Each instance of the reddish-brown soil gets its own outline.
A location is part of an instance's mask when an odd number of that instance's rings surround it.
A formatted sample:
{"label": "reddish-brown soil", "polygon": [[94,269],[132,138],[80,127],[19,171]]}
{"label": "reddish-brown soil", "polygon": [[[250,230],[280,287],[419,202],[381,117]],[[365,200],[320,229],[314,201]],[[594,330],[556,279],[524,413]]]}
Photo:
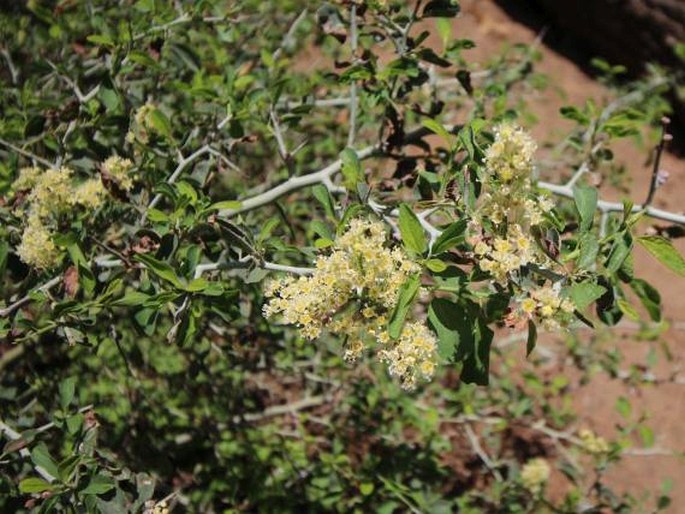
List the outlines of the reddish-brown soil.
{"label": "reddish-brown soil", "polygon": [[[685,372],[679,373],[685,357],[685,335],[681,321],[685,318],[685,279],[669,272],[639,247],[635,255],[635,267],[637,274],[657,287],[662,295],[665,316],[672,326],[661,338],[672,352],[673,360],[669,362],[661,355],[653,374],[660,378],[677,377],[675,381],[633,389],[620,380],[612,380],[604,374],[597,374],[590,382],[577,391],[574,402],[583,419],[579,426],[586,426],[609,438],[615,437],[617,424],[626,423],[615,410],[616,400],[622,396],[630,400],[634,418],[646,413],[655,435],[655,445],[650,449],[636,449],[608,473],[610,483],[619,491],[628,491],[637,496],[644,490],[656,491],[664,479],[670,477],[673,481],[671,513],[685,512],[685,487],[681,487],[685,474],[685,461],[676,454],[685,451]],[[528,98],[532,110],[539,120],[532,130],[539,141],[553,141],[573,126],[559,115],[559,108],[566,104],[582,104],[588,97],[599,101],[611,95],[605,87],[582,71],[583,61],[574,62],[555,50],[544,45],[539,46],[544,58],[535,68],[550,78],[551,87]],[[538,35],[532,27],[513,19],[491,0],[463,0],[461,18],[455,22],[454,30],[458,37],[472,38],[479,46],[468,55],[472,61],[485,60],[495,51],[507,44],[520,43],[533,43]],[[631,195],[638,203],[646,197],[651,171],[644,166],[649,148],[641,148],[628,140],[617,146],[616,158],[626,165],[631,182]],[[657,194],[655,206],[677,212],[685,211],[685,162],[670,153],[663,157],[662,168],[670,171],[670,182]],[[621,368],[626,369],[632,364],[646,364],[648,352],[656,343],[636,339],[634,330],[616,330],[611,343],[626,356]],[[607,188],[602,188],[602,198],[619,201],[622,195]],[[685,241],[676,239],[675,243],[681,252],[685,252]],[[647,230],[650,223],[645,223],[639,230]]]}

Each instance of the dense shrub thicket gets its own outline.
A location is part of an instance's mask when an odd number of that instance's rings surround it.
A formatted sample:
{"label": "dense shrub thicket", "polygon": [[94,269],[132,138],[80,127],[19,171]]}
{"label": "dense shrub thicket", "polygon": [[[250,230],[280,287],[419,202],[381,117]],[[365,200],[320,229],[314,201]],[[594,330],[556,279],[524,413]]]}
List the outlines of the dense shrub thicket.
{"label": "dense shrub thicket", "polygon": [[[620,70],[600,61],[617,97],[610,102],[561,109],[577,126],[553,148],[541,148],[522,126],[532,122],[527,99],[548,80],[534,71],[537,49],[517,44],[477,67],[467,57],[475,42],[459,38],[458,3],[446,0],[408,2],[351,0],[335,2],[107,0],[78,2],[29,0],[1,8],[0,189],[0,432],[0,510],[11,512],[513,512],[635,512],[643,505],[634,496],[614,494],[604,483],[604,472],[639,435],[649,445],[651,430],[619,403],[627,423],[610,441],[579,425],[569,399],[576,386],[599,369],[615,374],[621,360],[586,330],[644,316],[653,333],[663,329],[659,293],[633,269],[631,249],[639,243],[675,273],[685,274],[685,261],[662,235],[646,234],[639,221],[647,216],[681,224],[682,217],[650,207],[662,178],[657,161],[668,138],[664,94],[675,81],[674,74],[655,68],[642,81],[619,84]],[[652,192],[643,205],[601,201],[597,179],[617,179],[611,143],[627,136],[647,148],[657,139]],[[543,375],[535,348],[539,331],[563,334],[559,351],[578,367],[574,374]],[[508,351],[521,343],[532,358],[526,370]],[[664,490],[647,500],[661,509],[670,502]]]}

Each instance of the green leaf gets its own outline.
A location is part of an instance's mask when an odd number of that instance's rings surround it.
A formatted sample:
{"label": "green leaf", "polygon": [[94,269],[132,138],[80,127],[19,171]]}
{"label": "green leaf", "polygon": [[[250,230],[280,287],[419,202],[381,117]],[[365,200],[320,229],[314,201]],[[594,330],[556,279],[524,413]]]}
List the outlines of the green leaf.
{"label": "green leaf", "polygon": [[134,314],[134,318],[135,320],[146,335],[151,336],[154,332],[156,327],[157,317],[159,310],[156,308],[143,308]]}
{"label": "green leaf", "polygon": [[424,263],[427,268],[431,271],[436,273],[440,273],[447,269],[445,262],[439,259],[429,259]]}
{"label": "green leaf", "polygon": [[76,377],[69,377],[59,382],[59,399],[61,408],[66,411],[69,405],[73,399],[75,394],[76,381]]}
{"label": "green leaf", "polygon": [[622,396],[616,400],[615,407],[618,413],[625,419],[629,419],[631,415],[632,411],[632,407],[628,399]]}
{"label": "green leaf", "polygon": [[617,306],[626,316],[634,321],[639,321],[640,317],[636,309],[627,301],[625,299],[619,298],[617,301]]}
{"label": "green leaf", "polygon": [[647,251],[655,257],[668,268],[679,275],[685,276],[685,260],[681,254],[674,248],[670,241],[660,236],[641,236],[636,239]]}
{"label": "green leaf", "polygon": [[494,335],[494,333],[481,318],[473,327],[472,349],[465,358],[461,374],[461,380],[467,383],[474,383],[480,385],[488,385],[489,381],[489,364],[490,348]]}
{"label": "green leaf", "polygon": [[334,245],[335,244],[333,240],[326,238],[319,238],[314,241],[314,247],[318,249],[322,249],[330,247]]}
{"label": "green leaf", "polygon": [[580,231],[586,231],[590,229],[592,225],[597,206],[598,198],[598,193],[596,188],[583,185],[577,185],[573,191],[575,203],[580,219]]}
{"label": "green leaf", "polygon": [[67,251],[73,264],[77,266],[81,264],[82,265],[87,265],[87,260],[83,252],[77,242],[72,243],[67,246]]}
{"label": "green leaf", "polygon": [[94,34],[86,37],[87,41],[96,45],[109,46],[116,46],[114,41],[109,35],[101,34]]}
{"label": "green leaf", "polygon": [[7,260],[9,252],[9,244],[5,241],[0,241],[0,284],[2,283],[2,279],[7,264]]}
{"label": "green leaf", "polygon": [[570,297],[579,311],[583,311],[591,304],[598,299],[603,296],[606,291],[606,288],[597,284],[589,282],[583,282],[575,284],[569,288]]}
{"label": "green leaf", "polygon": [[526,349],[526,356],[528,357],[532,352],[535,347],[537,340],[537,329],[535,324],[532,320],[528,320],[528,333]]}
{"label": "green leaf", "polygon": [[97,495],[107,493],[115,487],[115,484],[112,478],[99,474],[92,477],[89,481],[87,486],[82,490],[80,492],[85,495]]}
{"label": "green leaf", "polygon": [[427,244],[423,228],[417,217],[410,207],[405,204],[401,204],[399,210],[399,228],[401,233],[404,246],[411,251],[420,254],[425,252]]}
{"label": "green leaf", "polygon": [[454,138],[445,128],[442,124],[430,118],[423,120],[422,125],[429,130],[442,138],[450,149],[453,148]]}
{"label": "green leaf", "polygon": [[128,56],[127,56],[130,61],[134,62],[143,66],[155,68],[158,67],[158,63],[147,54],[141,51],[134,50],[134,51],[129,52]]}
{"label": "green leaf", "polygon": [[320,238],[331,239],[331,240],[335,238],[335,235],[327,223],[319,220],[314,220],[310,222],[310,226],[314,233],[320,237]]}
{"label": "green leaf", "polygon": [[111,304],[113,306],[138,306],[143,304],[152,297],[148,294],[137,291],[133,291],[126,294],[123,297],[113,301]]}
{"label": "green leaf", "polygon": [[59,472],[58,467],[55,461],[51,457],[47,447],[44,443],[39,443],[31,450],[31,458],[34,464],[44,469],[48,473],[54,477],[59,477]]}
{"label": "green leaf", "polygon": [[134,259],[142,263],[151,271],[160,278],[169,282],[179,289],[183,289],[183,285],[172,267],[168,263],[160,261],[147,254],[135,254]]}
{"label": "green leaf", "polygon": [[429,306],[428,315],[428,321],[438,338],[438,353],[444,360],[459,360],[464,357],[473,346],[472,323],[463,307],[454,302],[444,298],[434,298]]}
{"label": "green leaf", "polygon": [[577,122],[585,126],[589,124],[590,120],[588,116],[575,106],[564,106],[560,108],[560,113],[563,117]]}
{"label": "green leaf", "polygon": [[641,425],[638,429],[642,442],[643,447],[648,448],[653,447],[655,443],[655,438],[654,431],[649,427],[645,425]]}
{"label": "green leaf", "polygon": [[103,85],[98,92],[97,96],[101,101],[107,112],[113,114],[120,108],[121,104],[119,95],[116,90],[112,87]]}
{"label": "green leaf", "polygon": [[312,192],[314,196],[321,204],[324,208],[326,215],[331,219],[336,219],[334,205],[334,201],[328,189],[323,184],[318,184],[312,188]]}
{"label": "green leaf", "polygon": [[579,254],[576,263],[578,267],[587,270],[592,270],[596,264],[598,252],[599,252],[599,243],[596,236],[590,232],[585,232],[580,234],[578,241],[579,249]]}
{"label": "green leaf", "polygon": [[618,234],[608,258],[605,264],[607,271],[614,273],[620,269],[626,259],[630,254],[632,246],[632,236],[627,231],[622,234]]}
{"label": "green leaf", "polygon": [[431,249],[431,254],[438,255],[449,250],[465,241],[465,232],[467,224],[467,220],[464,218],[453,223],[447,227],[435,241]]}
{"label": "green leaf", "polygon": [[56,487],[52,484],[41,478],[34,477],[30,477],[22,480],[19,484],[19,488],[20,492],[25,494],[36,493],[52,490]]}
{"label": "green leaf", "polygon": [[642,304],[649,314],[651,319],[657,322],[661,320],[661,298],[659,292],[647,282],[641,279],[633,279],[629,284],[632,289],[638,297]]}
{"label": "green leaf", "polygon": [[596,313],[600,320],[607,325],[612,326],[618,323],[623,316],[623,314],[616,304],[617,295],[621,295],[622,292],[619,286],[614,287],[606,277],[600,276],[598,279],[600,285],[605,287],[606,291],[596,302]]}
{"label": "green leaf", "polygon": [[363,179],[365,179],[361,164],[356,152],[352,148],[347,148],[341,152],[341,156],[342,164],[341,171],[344,178],[344,186],[350,191],[356,191],[357,183],[366,181]]}
{"label": "green leaf", "polygon": [[241,208],[242,202],[235,200],[226,200],[224,201],[220,201],[213,204],[209,206],[207,210],[235,210]]}
{"label": "green leaf", "polygon": [[67,430],[70,435],[76,435],[81,429],[83,425],[84,419],[84,414],[78,413],[73,415],[66,418],[66,424]]}
{"label": "green leaf", "polygon": [[78,266],[78,271],[79,283],[83,288],[86,293],[90,295],[94,292],[96,285],[96,280],[95,276],[89,266],[79,263]]}
{"label": "green leaf", "polygon": [[175,186],[180,195],[180,196],[184,196],[190,201],[190,205],[195,205],[196,201],[197,203],[198,196],[197,192],[193,186],[187,182],[183,181],[179,181]]}
{"label": "green leaf", "polygon": [[171,123],[165,114],[161,110],[154,108],[149,115],[149,120],[153,128],[161,135],[170,140],[173,140]]}
{"label": "green leaf", "polygon": [[373,493],[374,489],[374,484],[370,482],[365,482],[360,485],[360,491],[362,495],[367,496],[371,495]]}
{"label": "green leaf", "polygon": [[[485,119],[479,118],[475,118],[469,123],[463,126],[458,133],[458,139],[461,146],[467,152],[469,159],[474,160],[483,153],[478,145],[476,136],[486,125]],[[461,78],[462,86],[466,88],[471,87],[467,81],[464,85],[464,77]],[[460,174],[465,179],[467,174]]]}
{"label": "green leaf", "polygon": [[154,208],[149,208],[147,211],[147,219],[153,223],[167,223],[170,219],[169,215],[162,211],[158,209]]}
{"label": "green leaf", "polygon": [[396,339],[400,336],[405,319],[414,300],[419,290],[420,284],[420,275],[416,274],[408,278],[400,288],[398,300],[389,322],[388,327],[388,332],[391,338]]}

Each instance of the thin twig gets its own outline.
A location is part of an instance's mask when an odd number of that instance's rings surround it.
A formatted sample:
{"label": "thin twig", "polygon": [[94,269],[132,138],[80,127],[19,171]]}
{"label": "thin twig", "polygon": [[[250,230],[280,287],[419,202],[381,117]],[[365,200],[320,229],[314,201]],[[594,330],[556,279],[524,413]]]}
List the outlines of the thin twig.
{"label": "thin twig", "polygon": [[[356,133],[357,103],[357,84],[355,80],[352,80],[350,88],[349,119],[349,129],[347,141],[347,147],[352,148],[354,144]],[[350,10],[350,45],[352,56],[352,63],[355,64],[358,40],[356,4],[352,2]]]}
{"label": "thin twig", "polygon": [[17,86],[19,79],[19,73],[12,60],[11,55],[7,49],[3,48],[0,52],[4,57],[11,75],[12,84]]}
{"label": "thin twig", "polygon": [[[341,170],[343,160],[339,159],[315,173],[293,177],[263,193],[241,201],[239,208],[220,211],[218,215],[229,218],[271,203],[277,199],[291,192],[301,189],[305,187],[322,183],[325,179],[330,177]],[[371,157],[377,150],[378,146],[370,146],[357,152],[358,158],[361,160]]]}
{"label": "thin twig", "polygon": [[293,22],[290,27],[286,34],[282,40],[279,46],[272,55],[273,60],[277,60],[280,56],[286,46],[288,46],[294,37],[296,31],[300,24],[306,17],[307,13],[307,9],[305,7]]}
{"label": "thin twig", "polygon": [[22,149],[11,143],[5,140],[0,138],[0,144],[23,156],[31,159],[49,168],[55,167],[54,164],[32,153]]}
{"label": "thin twig", "polygon": [[[164,24],[153,26],[141,33],[133,35],[132,41],[137,41],[144,38],[149,35],[156,32],[162,32],[175,26],[182,24],[191,22],[193,19],[189,13],[183,13],[175,19]],[[205,23],[237,22],[242,20],[240,18],[236,19],[227,18],[222,16],[206,16],[201,19]]]}
{"label": "thin twig", "polygon": [[77,98],[82,105],[86,103],[96,96],[100,89],[100,84],[93,87],[88,93],[84,94],[76,82],[69,77],[61,73],[55,64],[50,61],[46,59],[46,61],[51,68],[56,72],[58,77],[60,78],[71,87]]}
{"label": "thin twig", "polygon": [[42,285],[32,290],[30,293],[4,308],[0,309],[0,318],[6,317],[8,316],[18,309],[31,302],[32,296],[33,295],[40,292],[45,292],[51,289],[57,285],[62,281],[62,275],[54,277]]}
{"label": "thin twig", "polygon": [[[0,419],[0,433],[4,434],[11,440],[15,441],[21,439],[21,434],[17,432],[10,427]],[[48,482],[53,482],[58,479],[51,474],[41,466],[38,465],[34,468],[36,472]],[[25,448],[21,448],[19,452],[22,457],[29,459],[31,456],[29,451]]]}
{"label": "thin twig", "polygon": [[272,124],[274,135],[276,139],[278,147],[279,154],[284,163],[289,167],[291,162],[290,154],[286,147],[285,143],[280,126],[280,124],[273,108],[270,112],[270,116]]}
{"label": "thin twig", "polygon": [[646,199],[644,203],[645,207],[649,206],[652,202],[658,186],[658,180],[660,169],[661,158],[665,148],[666,143],[672,139],[671,135],[667,133],[667,128],[670,123],[670,119],[664,116],[661,120],[661,134],[659,143],[655,150],[655,158],[653,166],[649,191]]}
{"label": "thin twig", "polygon": [[332,398],[326,394],[320,396],[308,397],[295,402],[283,405],[278,405],[267,407],[264,411],[257,413],[248,413],[234,416],[233,423],[248,422],[253,422],[262,420],[266,418],[280,416],[286,414],[294,415],[300,411],[321,405],[328,401]]}
{"label": "thin twig", "polygon": [[486,466],[490,470],[497,480],[501,482],[503,479],[499,471],[494,463],[483,449],[479,441],[477,436],[471,427],[469,423],[465,423],[463,426],[468,439],[474,451]]}
{"label": "thin twig", "polygon": [[[685,215],[678,214],[649,206],[633,205],[631,212],[635,213],[643,211],[646,215],[653,218],[680,224],[685,224]],[[547,190],[559,196],[570,198],[574,198],[573,189],[564,186],[541,181],[536,184],[539,188]],[[597,203],[597,208],[602,212],[623,212],[624,206],[622,203],[605,201],[600,199]]]}
{"label": "thin twig", "polygon": [[[324,183],[342,169],[342,160],[338,159],[321,170],[309,174],[293,177],[278,185],[264,192],[244,200],[239,200],[240,206],[236,208],[219,211],[220,216],[228,218],[266,205],[289,193],[306,187]],[[356,152],[359,161],[367,159],[375,155],[381,155],[382,143],[366,147]],[[432,132],[424,127],[420,127],[406,134],[404,141],[407,144],[420,139]],[[459,126],[446,125],[445,129],[450,132],[457,130]]]}
{"label": "thin twig", "polygon": [[[55,422],[50,422],[46,424],[39,427],[35,429],[36,433],[41,433],[46,431],[49,430],[55,426]],[[93,404],[89,404],[85,406],[78,409],[78,413],[84,413],[90,411],[94,409],[94,405]]]}

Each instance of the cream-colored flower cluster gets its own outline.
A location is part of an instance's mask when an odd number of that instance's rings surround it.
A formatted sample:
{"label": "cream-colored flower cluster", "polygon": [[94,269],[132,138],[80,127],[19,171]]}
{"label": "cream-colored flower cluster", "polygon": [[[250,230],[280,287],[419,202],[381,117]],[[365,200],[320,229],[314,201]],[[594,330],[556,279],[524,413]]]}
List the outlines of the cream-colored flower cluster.
{"label": "cream-colored flower cluster", "polygon": [[392,375],[400,378],[403,386],[409,388],[415,386],[417,378],[431,378],[435,366],[437,342],[428,329],[418,324],[407,324],[398,341],[391,341],[385,329],[389,314],[396,305],[400,288],[409,277],[419,271],[420,267],[399,248],[390,249],[386,247],[387,237],[383,223],[359,219],[354,219],[344,234],[337,238],[330,254],[318,257],[313,274],[295,279],[290,277],[268,283],[264,290],[269,301],[264,307],[264,314],[268,317],[280,314],[286,323],[297,325],[305,338],[315,339],[325,330],[346,338],[344,359],[354,362],[366,349],[366,341],[376,339],[383,348],[380,358],[389,364]]}
{"label": "cream-colored flower cluster", "polygon": [[506,237],[495,237],[489,240],[481,239],[474,245],[474,254],[480,258],[479,265],[482,270],[491,273],[497,282],[506,283],[510,273],[518,271],[520,267],[530,263],[543,263],[546,259],[544,254],[540,252],[530,234],[526,234],[518,224],[512,224],[508,228]]}
{"label": "cream-colored flower cluster", "polygon": [[533,159],[536,146],[530,136],[522,129],[511,124],[503,124],[495,128],[495,140],[486,152],[484,190],[469,228],[470,234],[469,241],[473,246],[473,253],[481,270],[490,273],[495,281],[502,286],[512,286],[520,295],[507,320],[512,327],[532,320],[548,329],[555,329],[566,326],[570,323],[574,309],[573,303],[560,297],[559,290],[548,286],[530,286],[525,274],[519,273],[522,268],[531,265],[564,273],[559,264],[548,256],[533,235],[535,228],[545,222],[545,217],[555,206],[549,196],[537,193],[532,182]]}
{"label": "cream-colored flower cluster", "polygon": [[529,227],[543,224],[545,214],[553,209],[554,203],[548,195],[535,193],[530,180],[522,180],[515,184],[503,185],[489,183],[485,186],[491,188],[481,196],[479,208],[475,216],[479,219],[486,220],[497,226],[507,223],[516,222]]}
{"label": "cream-colored flower cluster", "polygon": [[518,300],[516,309],[514,316],[520,319],[531,319],[542,325],[546,329],[552,331],[565,327],[572,321],[575,308],[574,304],[571,300],[561,297],[560,290],[551,286],[545,286],[529,290],[527,296]]}
{"label": "cream-colored flower cluster", "polygon": [[485,152],[485,161],[487,169],[492,171],[502,182],[507,183],[517,180],[529,178],[533,165],[533,157],[537,147],[530,135],[521,128],[511,123],[504,123],[494,128],[495,140]]}
{"label": "cream-colored flower cluster", "polygon": [[485,153],[486,178],[472,226],[475,230],[470,239],[481,269],[491,273],[498,282],[505,284],[509,279],[510,274],[526,264],[550,265],[550,260],[538,246],[531,234],[531,228],[544,222],[544,215],[552,209],[554,204],[547,196],[536,194],[531,178],[533,167],[533,157],[536,145],[527,133],[522,129],[511,124],[502,124],[495,128],[495,140]]}
{"label": "cream-colored flower cluster", "polygon": [[52,239],[52,232],[46,227],[38,216],[30,216],[23,233],[21,241],[17,248],[17,253],[22,261],[31,266],[40,269],[47,269],[53,267],[58,261],[60,254]]}
{"label": "cream-colored flower cluster", "polygon": [[133,167],[133,164],[131,160],[122,158],[118,156],[111,156],[102,163],[102,172],[115,181],[122,190],[129,191],[133,188],[133,176],[131,172]]}
{"label": "cream-colored flower cluster", "polygon": [[610,451],[610,447],[607,441],[603,438],[597,435],[592,431],[588,429],[581,429],[578,435],[581,441],[582,447],[588,453],[595,455],[605,454]]}
{"label": "cream-colored flower cluster", "polygon": [[570,299],[561,297],[560,289],[546,285],[541,287],[528,288],[525,295],[520,297],[516,301],[516,306],[508,317],[509,325],[517,326],[531,320],[548,330],[553,331],[565,328],[573,321],[573,313],[576,307]]}
{"label": "cream-colored flower cluster", "polygon": [[382,334],[378,339],[382,342],[383,349],[379,352],[380,361],[387,364],[390,375],[399,379],[403,388],[410,390],[415,388],[419,380],[429,381],[435,373],[437,343],[436,338],[426,325],[418,322],[413,322],[405,324],[400,336],[396,342],[391,341]]}
{"label": "cream-colored flower cluster", "polygon": [[26,194],[15,212],[26,220],[21,242],[17,248],[17,252],[22,261],[30,266],[40,269],[47,269],[55,266],[59,262],[60,254],[52,239],[60,220],[69,214],[74,207],[80,207],[90,210],[97,209],[103,202],[107,192],[99,178],[76,182],[73,177],[74,171],[67,167],[44,169],[36,167],[27,167],[20,170],[19,175],[12,185],[12,190],[16,193],[22,192]]}
{"label": "cream-colored flower cluster", "polygon": [[534,495],[539,495],[550,478],[551,473],[551,469],[547,461],[542,458],[534,458],[525,463],[521,470],[521,482],[524,488]]}

